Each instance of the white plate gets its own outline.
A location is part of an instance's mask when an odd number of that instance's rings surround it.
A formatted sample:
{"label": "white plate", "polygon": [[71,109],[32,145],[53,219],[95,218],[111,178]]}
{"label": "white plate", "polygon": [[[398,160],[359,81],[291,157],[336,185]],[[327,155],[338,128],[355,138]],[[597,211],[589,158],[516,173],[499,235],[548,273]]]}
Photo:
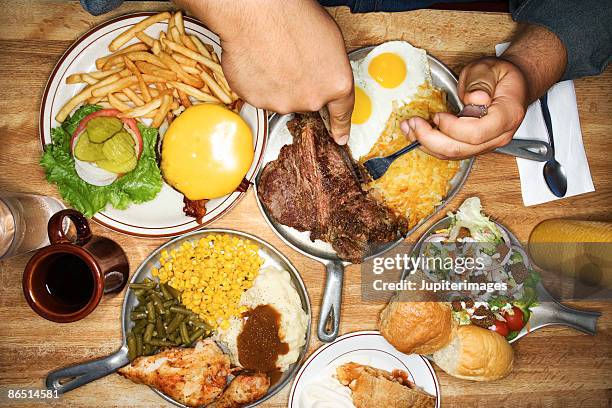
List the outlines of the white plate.
{"label": "white plate", "polygon": [[[194,219],[183,214],[183,195],[174,190],[164,183],[161,191],[154,200],[141,204],[134,204],[125,210],[117,210],[109,206],[104,210],[94,215],[93,220],[116,231],[131,235],[149,237],[159,237],[174,236],[206,226],[230,210],[245,193],[236,192],[210,201],[206,204],[207,212],[200,225]],[[93,28],[76,41],[63,55],[53,70],[44,91],[39,121],[40,137],[43,146],[51,142],[50,130],[60,124],[53,119],[65,102],[81,90],[84,85],[66,85],[65,80],[71,73],[95,71],[95,60],[109,53],[108,46],[117,35],[147,17],[155,13],[143,12],[119,17]],[[252,182],[260,165],[267,140],[267,111],[245,104],[241,111],[241,115],[252,129],[253,134],[254,156],[253,164],[245,177]],[[204,43],[211,44],[220,55],[221,51],[219,38],[195,19],[185,17],[184,21],[187,32],[198,36]],[[157,39],[159,32],[167,28],[167,22],[153,24],[144,31]],[[133,38],[128,45],[138,41]]]}
{"label": "white plate", "polygon": [[[328,384],[338,381],[331,378],[331,373],[335,372],[336,367],[350,361],[389,371],[399,369],[408,372],[410,380],[427,393],[436,396],[436,408],[440,407],[441,399],[439,382],[429,361],[420,355],[408,355],[401,353],[391,346],[378,331],[359,331],[342,336],[332,343],[323,346],[316,350],[306,361],[297,375],[290,393],[288,407],[293,408],[311,408],[306,394],[309,388],[322,382]],[[339,391],[348,391],[347,386]]]}

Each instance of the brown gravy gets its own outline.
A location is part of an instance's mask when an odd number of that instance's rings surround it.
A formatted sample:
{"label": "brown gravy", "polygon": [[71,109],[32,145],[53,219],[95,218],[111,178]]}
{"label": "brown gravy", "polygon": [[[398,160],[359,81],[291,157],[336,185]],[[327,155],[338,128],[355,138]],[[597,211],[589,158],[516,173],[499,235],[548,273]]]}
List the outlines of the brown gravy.
{"label": "brown gravy", "polygon": [[275,308],[270,305],[261,305],[242,314],[245,321],[242,331],[237,338],[238,354],[239,360],[242,366],[248,370],[263,372],[267,373],[277,370],[276,363],[278,356],[289,352],[289,347],[287,343],[282,342],[279,336],[280,320],[281,316]]}

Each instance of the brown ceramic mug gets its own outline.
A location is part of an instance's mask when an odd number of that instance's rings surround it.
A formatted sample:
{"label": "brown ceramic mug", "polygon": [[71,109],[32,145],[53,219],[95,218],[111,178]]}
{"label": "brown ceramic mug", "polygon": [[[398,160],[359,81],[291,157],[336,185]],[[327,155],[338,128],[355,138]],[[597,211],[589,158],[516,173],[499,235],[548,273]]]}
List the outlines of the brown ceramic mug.
{"label": "brown ceramic mug", "polygon": [[[107,238],[92,235],[87,219],[77,211],[68,209],[59,212],[52,216],[48,224],[48,234],[51,245],[40,249],[30,260],[25,269],[23,279],[23,287],[25,298],[34,311],[46,319],[62,323],[73,322],[84,318],[96,308],[104,294],[121,292],[129,277],[129,264],[126,254],[118,244]],[[71,240],[64,231],[64,221],[67,216],[76,228],[76,236]]]}

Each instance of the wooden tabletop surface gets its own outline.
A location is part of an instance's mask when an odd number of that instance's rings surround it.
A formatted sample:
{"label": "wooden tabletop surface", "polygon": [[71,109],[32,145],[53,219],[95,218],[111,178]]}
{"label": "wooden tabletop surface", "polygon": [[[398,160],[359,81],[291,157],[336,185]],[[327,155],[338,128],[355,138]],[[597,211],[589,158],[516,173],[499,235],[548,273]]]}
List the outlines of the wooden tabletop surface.
{"label": "wooden tabletop surface", "polygon": [[[0,189],[58,196],[56,188],[45,181],[42,168],[37,164],[41,154],[37,117],[44,85],[55,63],[72,42],[87,30],[112,17],[130,12],[170,8],[168,3],[128,2],[108,15],[93,18],[82,10],[78,1],[3,1],[0,16]],[[563,327],[552,327],[531,334],[515,344],[516,362],[513,373],[504,380],[488,383],[474,383],[453,378],[436,368],[441,385],[443,406],[464,407],[470,406],[539,407],[575,406],[594,407],[610,406],[612,398],[612,302],[580,303],[580,307],[602,311],[597,336],[591,337]],[[80,322],[61,325],[45,321],[29,308],[22,294],[21,276],[30,254],[0,261],[0,406],[45,406],[43,401],[7,401],[7,389],[42,388],[46,372],[58,367],[110,354],[120,345],[120,310],[123,294],[105,298],[92,314]],[[596,220],[612,219],[612,162],[610,158],[612,127],[612,72],[610,68],[600,76],[575,81],[583,137],[596,192],[528,208],[523,206],[517,167],[514,158],[493,154],[477,158],[470,177],[458,196],[449,203],[447,209],[455,209],[468,196],[479,195],[488,214],[511,229],[522,240],[526,240],[533,227],[542,220],[555,217]],[[351,15],[346,9],[332,9],[332,13],[341,26],[350,49],[394,39],[404,39],[436,56],[458,73],[465,64],[478,56],[492,54],[495,44],[509,39],[517,27],[508,14],[427,10],[392,14]],[[211,226],[232,228],[256,234],[271,243],[288,256],[303,276],[314,308],[313,321],[315,326],[321,297],[324,272],[322,265],[299,254],[282,243],[263,221],[251,190],[234,209]],[[169,406],[149,389],[113,374],[67,394],[53,404],[64,407],[151,407]],[[350,266],[346,275],[341,333],[376,328],[376,320],[382,305],[361,302],[359,267]],[[131,271],[165,239],[140,239],[122,235],[94,224],[94,233],[112,238],[121,244],[129,255]],[[286,388],[261,407],[286,407],[290,386]],[[322,344],[313,336],[310,343],[311,352]],[[419,236],[430,222],[413,235]]]}

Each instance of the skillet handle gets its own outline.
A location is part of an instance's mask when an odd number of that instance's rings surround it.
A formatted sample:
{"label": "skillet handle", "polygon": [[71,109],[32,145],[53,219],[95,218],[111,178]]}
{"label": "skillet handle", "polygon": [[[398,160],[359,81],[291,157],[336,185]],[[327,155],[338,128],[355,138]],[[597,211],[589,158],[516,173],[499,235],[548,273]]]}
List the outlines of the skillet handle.
{"label": "skillet handle", "polygon": [[323,342],[331,342],[335,340],[339,333],[341,307],[344,269],[343,262],[333,261],[325,263],[326,269],[326,282],[322,300],[317,333],[319,339]]}
{"label": "skillet handle", "polygon": [[106,357],[62,368],[51,372],[47,375],[45,383],[48,390],[57,390],[59,394],[65,393],[116,371],[121,367],[129,363],[128,352],[127,346],[125,345],[114,353]]}

